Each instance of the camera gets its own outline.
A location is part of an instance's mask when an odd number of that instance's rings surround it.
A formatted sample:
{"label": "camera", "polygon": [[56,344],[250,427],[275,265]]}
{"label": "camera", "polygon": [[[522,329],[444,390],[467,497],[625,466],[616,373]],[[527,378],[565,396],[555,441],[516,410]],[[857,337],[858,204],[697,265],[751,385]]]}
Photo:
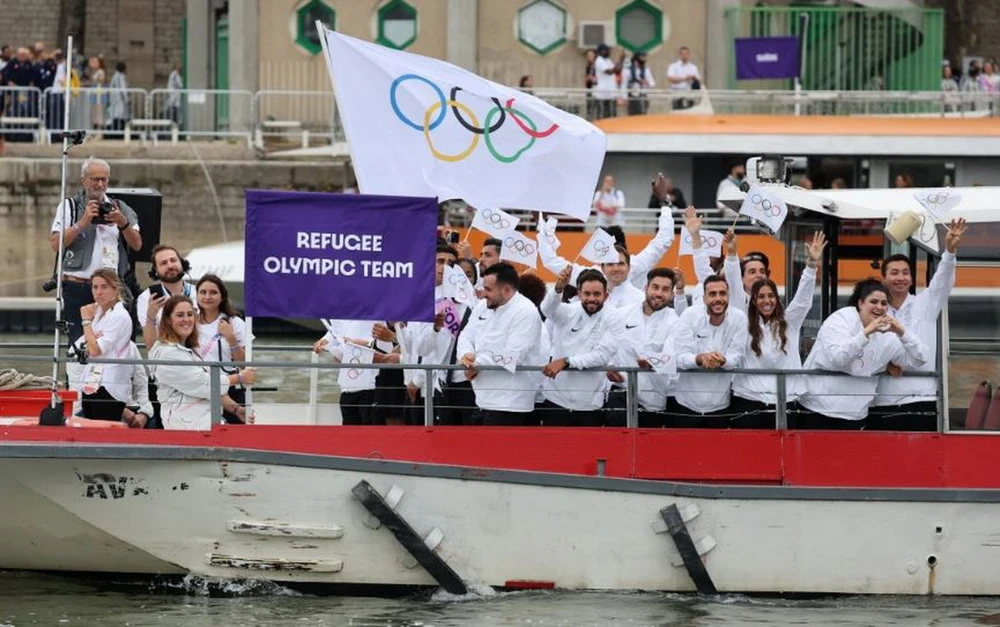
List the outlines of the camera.
{"label": "camera", "polygon": [[116,209],[115,205],[111,202],[105,202],[100,203],[98,207],[98,215],[92,222],[95,224],[102,224],[106,223],[106,216]]}
{"label": "camera", "polygon": [[55,276],[46,281],[40,286],[42,290],[47,293],[51,292],[56,289],[58,284]]}

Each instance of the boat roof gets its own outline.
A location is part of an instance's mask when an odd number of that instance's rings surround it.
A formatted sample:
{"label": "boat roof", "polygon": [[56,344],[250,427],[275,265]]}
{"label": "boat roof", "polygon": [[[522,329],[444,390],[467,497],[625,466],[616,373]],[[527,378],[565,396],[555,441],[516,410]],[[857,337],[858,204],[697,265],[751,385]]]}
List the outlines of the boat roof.
{"label": "boat roof", "polygon": [[872,116],[699,115],[666,115],[617,116],[594,122],[608,136],[608,153],[733,154],[750,152],[759,153],[883,156],[914,155],[938,155],[976,157],[997,157],[1000,127],[995,118],[944,118]]}

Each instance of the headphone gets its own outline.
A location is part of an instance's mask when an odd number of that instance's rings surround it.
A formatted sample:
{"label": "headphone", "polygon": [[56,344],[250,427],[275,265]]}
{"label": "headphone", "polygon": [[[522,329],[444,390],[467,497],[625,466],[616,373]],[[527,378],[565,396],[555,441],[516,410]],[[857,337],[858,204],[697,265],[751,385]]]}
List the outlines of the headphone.
{"label": "headphone", "polygon": [[[187,259],[179,256],[182,268],[182,276],[190,272],[191,266]],[[155,263],[153,263],[150,268],[148,272],[148,276],[153,280],[161,280],[156,271]]]}

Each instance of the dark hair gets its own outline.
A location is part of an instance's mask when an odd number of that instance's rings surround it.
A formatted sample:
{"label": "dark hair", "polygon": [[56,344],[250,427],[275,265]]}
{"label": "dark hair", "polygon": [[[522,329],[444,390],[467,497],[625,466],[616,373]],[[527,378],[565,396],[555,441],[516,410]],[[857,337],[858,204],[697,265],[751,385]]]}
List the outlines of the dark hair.
{"label": "dark hair", "polygon": [[[186,303],[192,306],[192,309],[196,309],[194,304],[189,297],[182,295],[175,295],[167,299],[163,306],[158,329],[158,340],[171,343],[181,343],[180,338],[173,328],[171,321],[171,317],[173,312],[179,304]],[[191,333],[183,343],[184,346],[191,349],[197,349],[199,345],[198,338],[198,330],[197,325],[194,325]]]}
{"label": "dark hair", "polygon": [[498,251],[502,249],[503,244],[502,240],[498,238],[490,237],[485,240],[483,247],[491,246],[496,247]]}
{"label": "dark hair", "polygon": [[448,254],[452,255],[457,262],[459,255],[456,248],[448,244],[444,245],[439,244],[436,248],[436,254],[442,254],[440,253]]}
{"label": "dark hair", "polygon": [[626,249],[627,251],[627,244],[625,234],[621,226],[610,226],[608,227],[601,227],[610,235],[615,239],[616,245]]}
{"label": "dark hair", "polygon": [[741,275],[745,273],[746,264],[752,261],[756,261],[761,262],[764,266],[765,272],[769,275],[770,266],[769,265],[769,258],[763,252],[757,251],[752,251],[744,255],[740,260],[740,267]]}
{"label": "dark hair", "polygon": [[600,282],[606,291],[607,289],[607,279],[602,273],[597,270],[592,268],[588,268],[580,272],[577,278],[576,285],[579,292],[585,282],[596,281]]}
{"label": "dark hair", "polygon": [[880,279],[870,278],[859,281],[855,284],[851,295],[848,301],[848,305],[857,309],[860,303],[873,293],[877,292],[881,292],[888,295],[887,289]]}
{"label": "dark hair", "polygon": [[654,268],[648,272],[646,276],[647,284],[655,278],[668,278],[671,282],[672,286],[676,284],[676,276],[672,269],[666,268],[661,268]]}
{"label": "dark hair", "polygon": [[159,244],[152,249],[150,257],[150,260],[155,268],[156,262],[156,258],[159,253],[165,250],[173,251],[179,259],[181,256],[178,250],[174,246],[165,244]]}
{"label": "dark hair", "polygon": [[479,275],[478,268],[478,264],[475,259],[467,258],[459,258],[456,263],[464,268],[464,264],[466,264],[471,268],[473,276],[472,283],[474,284],[478,281]]}
{"label": "dark hair", "polygon": [[523,75],[520,79],[519,83],[519,87],[525,87],[530,79],[530,75]]}
{"label": "dark hair", "polygon": [[913,266],[910,259],[907,255],[899,254],[893,254],[882,261],[880,270],[883,278],[887,276],[887,267],[890,263],[901,262],[906,263],[910,271],[911,276],[915,274]]}
{"label": "dark hair", "polygon": [[777,285],[769,278],[756,281],[752,286],[748,306],[748,329],[751,340],[751,348],[758,358],[761,354],[760,343],[763,335],[763,331],[760,324],[760,314],[756,305],[756,300],[760,290],[766,287],[770,288],[775,296],[776,304],[773,314],[765,323],[773,334],[780,340],[780,350],[787,355],[786,347],[787,341],[787,324],[783,305],[778,296]]}
{"label": "dark hair", "polygon": [[[619,245],[615,245],[615,250],[619,253],[624,256],[626,265],[630,265],[631,256],[627,249],[623,246]],[[605,262],[601,265],[605,265],[608,263],[618,263],[618,260],[613,262]]]}
{"label": "dark hair", "polygon": [[120,72],[125,72],[127,71],[127,67],[125,62],[123,61],[118,61],[116,64],[116,70]]}
{"label": "dark hair", "polygon": [[534,273],[527,273],[520,276],[519,281],[518,291],[527,298],[538,308],[546,296],[547,290],[546,283]]}
{"label": "dark hair", "polygon": [[496,284],[505,284],[511,286],[514,290],[518,290],[519,284],[519,276],[514,267],[507,263],[503,262],[499,262],[486,269],[483,273],[484,278],[491,275],[495,276]]}
{"label": "dark hair", "polygon": [[[220,298],[219,311],[224,314],[231,317],[237,315],[235,308],[231,304],[229,298],[228,290],[221,278],[214,274],[205,274],[196,282],[196,295],[201,285],[206,282],[210,282],[217,286],[220,293]],[[201,311],[199,307],[199,317],[201,317]]]}
{"label": "dark hair", "polygon": [[703,282],[703,289],[707,294],[707,289],[709,284],[714,283],[726,283],[728,291],[728,283],[724,276],[718,274],[714,274],[707,277]]}

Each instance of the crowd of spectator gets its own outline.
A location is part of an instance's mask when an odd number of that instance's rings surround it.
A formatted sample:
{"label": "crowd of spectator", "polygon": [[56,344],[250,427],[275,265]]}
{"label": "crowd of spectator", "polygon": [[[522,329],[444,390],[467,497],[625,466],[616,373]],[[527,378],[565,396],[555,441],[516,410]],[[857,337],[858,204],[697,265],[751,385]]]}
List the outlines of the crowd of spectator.
{"label": "crowd of spectator", "polygon": [[[629,58],[624,50],[619,50],[615,55],[609,45],[601,44],[585,51],[585,63],[584,85],[587,90],[587,107],[586,114],[588,119],[599,119],[618,116],[619,106],[627,106],[628,115],[645,115],[649,109],[648,90],[655,88],[657,84],[654,71],[649,66],[646,52],[636,52]],[[694,106],[694,98],[690,95],[701,88],[701,76],[697,66],[692,61],[689,47],[683,46],[679,49],[677,60],[670,64],[665,75],[667,85],[672,94],[672,109],[684,109]]]}

